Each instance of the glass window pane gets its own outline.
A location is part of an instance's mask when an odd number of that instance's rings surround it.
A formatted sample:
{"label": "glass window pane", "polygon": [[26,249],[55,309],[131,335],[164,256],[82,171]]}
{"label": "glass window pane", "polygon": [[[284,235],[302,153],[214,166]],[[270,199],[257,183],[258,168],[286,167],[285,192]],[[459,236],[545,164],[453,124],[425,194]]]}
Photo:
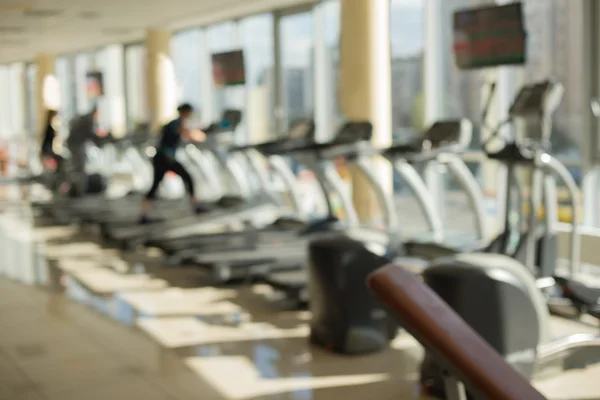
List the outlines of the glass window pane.
{"label": "glass window pane", "polygon": [[14,135],[22,135],[25,130],[25,112],[24,108],[25,100],[24,98],[25,92],[23,84],[24,82],[24,63],[14,63],[9,66],[9,72],[10,86],[8,87],[9,91],[9,100],[11,104],[11,129]]}
{"label": "glass window pane", "polygon": [[109,74],[107,73],[110,66],[110,58],[106,48],[94,52],[94,68],[90,70],[102,73],[104,95],[102,97],[95,99],[88,99],[91,101],[91,105],[98,107],[98,124],[104,128],[109,129],[111,125],[111,119],[107,93]]}
{"label": "glass window pane", "polygon": [[313,68],[314,24],[312,11],[282,17],[279,25],[281,40],[280,50],[281,58],[281,68],[283,103],[284,109],[283,128],[287,129],[295,120],[306,118],[313,118],[314,99],[313,92]]}
{"label": "glass window pane", "polygon": [[76,94],[77,114],[84,114],[89,112],[92,105],[92,103],[88,97],[87,90],[86,74],[94,70],[95,68],[95,58],[93,53],[80,53],[75,56],[75,74]]}
{"label": "glass window pane", "polygon": [[127,121],[127,127],[131,130],[135,129],[139,126],[148,122],[148,109],[146,83],[146,50],[144,45],[137,44],[125,47],[125,78]]}
{"label": "glass window pane", "polygon": [[[216,25],[210,26],[207,30],[209,49],[210,54],[225,52],[235,50],[240,48],[240,44],[237,39],[237,25],[233,22],[227,22]],[[243,87],[227,87],[219,88],[213,85],[213,98],[212,111],[213,119],[219,119],[224,109],[229,108],[243,109],[245,102],[244,90]]]}
{"label": "glass window pane", "polygon": [[324,15],[325,25],[325,57],[327,80],[328,85],[325,89],[326,93],[326,106],[329,108],[328,113],[331,117],[327,131],[333,133],[342,122],[343,118],[340,108],[339,95],[339,62],[340,52],[339,48],[340,36],[340,0],[330,0],[322,3]]}
{"label": "glass window pane", "polygon": [[71,58],[67,56],[57,58],[55,65],[55,71],[59,86],[60,93],[58,105],[59,103],[60,128],[63,132],[67,129],[68,123],[77,113],[75,102],[74,103],[75,93],[73,93],[75,76],[74,66]]}
{"label": "glass window pane", "polygon": [[26,86],[27,122],[27,128],[30,134],[34,135],[37,134],[38,127],[37,86],[37,66],[34,64],[28,64],[26,68],[26,75],[25,82]]}
{"label": "glass window pane", "polygon": [[203,32],[199,29],[193,29],[179,32],[172,36],[170,47],[171,55],[178,87],[177,96],[177,101],[180,103],[187,102],[193,105],[197,110],[196,117],[199,117],[203,103],[202,91],[203,75],[208,72],[204,70],[202,61],[203,47]]}
{"label": "glass window pane", "polygon": [[523,82],[529,82],[553,78],[564,85],[564,93],[561,105],[554,116],[551,140],[553,153],[571,166],[571,171],[577,180],[581,179],[580,173],[581,145],[579,135],[584,126],[584,122],[590,115],[589,98],[585,98],[587,91],[584,86],[583,71],[585,66],[580,62],[568,62],[564,60],[583,60],[586,49],[585,33],[581,18],[583,3],[566,0],[536,1],[524,0],[525,22],[528,34],[528,57],[524,72]]}
{"label": "glass window pane", "polygon": [[244,53],[246,80],[246,129],[250,141],[256,142],[267,138],[269,134],[275,130],[274,111],[274,96],[275,90],[273,70],[274,62],[273,19],[272,14],[264,14],[246,18],[241,21],[239,26]]}
{"label": "glass window pane", "polygon": [[392,96],[392,130],[393,140],[404,140],[419,134],[424,128],[424,123],[423,60],[425,29],[425,0],[391,0],[390,16],[391,72]]}
{"label": "glass window pane", "polygon": [[[0,139],[7,139],[10,135],[10,104],[9,95],[7,90],[2,90],[0,93]],[[7,66],[0,66],[0,87],[7,88],[9,85],[9,75]]]}

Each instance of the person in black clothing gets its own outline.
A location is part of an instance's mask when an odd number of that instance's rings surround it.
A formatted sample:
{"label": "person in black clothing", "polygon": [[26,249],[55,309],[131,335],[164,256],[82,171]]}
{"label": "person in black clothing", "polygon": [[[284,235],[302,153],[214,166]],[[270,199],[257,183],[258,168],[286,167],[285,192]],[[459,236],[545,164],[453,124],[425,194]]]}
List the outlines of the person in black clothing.
{"label": "person in black clothing", "polygon": [[99,112],[97,107],[93,106],[90,112],[86,114],[76,116],[70,121],[69,134],[66,144],[71,154],[71,160],[73,192],[77,197],[86,194],[88,187],[88,178],[85,169],[87,159],[86,152],[86,144],[100,138],[106,138],[110,133],[98,127]]}
{"label": "person in black clothing", "polygon": [[48,110],[43,140],[42,139],[41,154],[42,159],[51,159],[55,161],[57,171],[60,166],[60,164],[63,159],[60,155],[56,154],[54,150],[54,141],[56,137],[56,131],[54,127],[54,120],[59,113],[55,110]]}
{"label": "person in black clothing", "polygon": [[186,140],[201,141],[205,139],[205,133],[201,131],[189,129],[186,124],[193,112],[193,107],[186,103],[178,107],[178,118],[165,125],[161,130],[161,138],[156,150],[156,154],[153,160],[154,175],[152,187],[146,196],[142,204],[140,223],[144,224],[150,222],[147,215],[151,206],[151,202],[155,199],[159,186],[167,172],[171,171],[180,176],[184,183],[187,192],[190,197],[192,204],[196,213],[201,213],[207,210],[199,204],[195,195],[194,184],[192,178],[185,168],[176,160],[175,155],[178,147],[182,139]]}

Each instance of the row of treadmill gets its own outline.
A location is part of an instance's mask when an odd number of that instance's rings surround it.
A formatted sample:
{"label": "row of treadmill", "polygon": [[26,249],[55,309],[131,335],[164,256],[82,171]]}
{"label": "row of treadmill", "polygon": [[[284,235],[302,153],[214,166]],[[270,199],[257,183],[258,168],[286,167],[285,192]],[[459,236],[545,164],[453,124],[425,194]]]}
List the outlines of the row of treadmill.
{"label": "row of treadmill", "polygon": [[[599,292],[575,280],[579,248],[577,218],[574,214],[569,271],[559,276],[557,272],[556,193],[555,177],[560,177],[576,204],[579,197],[577,186],[566,168],[547,152],[545,145],[551,133],[551,117],[562,98],[562,85],[547,81],[524,86],[509,109],[509,122],[524,129],[518,140],[502,140],[497,131],[484,147],[488,157],[508,167],[505,230],[490,239],[482,190],[459,155],[471,145],[473,125],[467,120],[436,121],[418,140],[377,150],[370,145],[373,127],[369,122],[346,122],[328,142],[316,141],[314,121],[307,120],[295,122],[285,137],[254,145],[235,146],[231,134],[242,120],[240,111],[228,110],[223,116],[229,123],[209,126],[207,140],[200,144],[185,144],[177,155],[197,180],[201,194],[213,193],[211,212],[193,216],[185,199],[163,197],[153,206],[152,225],[137,225],[138,210],[145,189],[150,183],[149,161],[153,148],[145,143],[122,142],[121,156],[133,165],[137,183],[126,194],[113,198],[102,194],[76,200],[62,199],[45,206],[45,211],[60,219],[99,226],[103,239],[127,249],[146,247],[162,249],[168,264],[193,264],[211,271],[216,284],[239,280],[262,281],[281,291],[298,304],[308,304],[312,312],[311,341],[340,353],[357,354],[380,350],[388,346],[399,328],[382,303],[367,289],[367,278],[385,264],[396,263],[421,276],[425,282],[518,370],[529,377],[541,362],[570,356],[583,348],[591,358],[600,341],[595,335],[583,335],[561,342],[549,333],[548,310],[566,307],[600,318]],[[475,236],[467,239],[445,234],[437,204],[416,166],[442,163],[465,191],[475,218]],[[428,226],[424,233],[408,238],[394,200],[374,174],[371,161],[375,156],[387,159],[417,199]],[[348,189],[335,167],[339,159],[366,179],[384,216],[385,228],[362,225]],[[302,191],[291,168],[291,158],[311,171],[322,190],[326,213],[317,219],[302,208]],[[433,354],[424,359],[420,379],[428,392],[444,398],[444,371]],[[524,216],[521,208],[519,166],[530,170],[530,210],[545,206],[545,221],[540,221],[534,211]],[[414,270],[415,258],[427,267]],[[225,132],[217,127],[229,126]]]}

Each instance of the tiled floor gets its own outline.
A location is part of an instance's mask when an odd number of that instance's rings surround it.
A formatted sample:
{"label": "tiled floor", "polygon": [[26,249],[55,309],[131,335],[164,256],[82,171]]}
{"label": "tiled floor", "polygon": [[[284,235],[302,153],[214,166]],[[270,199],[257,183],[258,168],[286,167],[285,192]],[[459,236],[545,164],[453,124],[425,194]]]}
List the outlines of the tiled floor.
{"label": "tiled floor", "polygon": [[[283,311],[272,302],[271,292],[262,285],[213,289],[204,285],[206,278],[195,268],[163,268],[152,255],[123,254],[100,247],[87,236],[70,228],[47,227],[32,229],[26,224],[16,226],[0,223],[0,242],[17,230],[10,240],[10,251],[0,243],[0,300],[0,400],[64,400],[197,399],[210,400],[291,399],[300,400],[337,399],[360,400],[371,397],[383,400],[419,398],[415,392],[418,363],[423,352],[415,340],[401,333],[388,351],[368,356],[340,357],[309,345],[307,340],[309,313],[305,311]],[[600,399],[600,368],[592,367],[576,371],[536,383],[551,399]],[[586,326],[571,322],[561,322],[561,332],[598,331],[598,326]]]}

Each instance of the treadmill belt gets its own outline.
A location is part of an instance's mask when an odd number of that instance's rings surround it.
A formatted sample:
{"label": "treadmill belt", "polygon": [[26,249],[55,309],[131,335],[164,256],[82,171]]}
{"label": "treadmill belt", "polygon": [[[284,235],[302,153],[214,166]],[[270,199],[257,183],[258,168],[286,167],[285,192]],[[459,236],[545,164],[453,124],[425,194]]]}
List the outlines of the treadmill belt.
{"label": "treadmill belt", "polygon": [[278,289],[286,291],[288,290],[292,291],[301,290],[307,286],[308,278],[308,272],[305,268],[297,270],[293,270],[274,272],[264,278],[264,282]]}

